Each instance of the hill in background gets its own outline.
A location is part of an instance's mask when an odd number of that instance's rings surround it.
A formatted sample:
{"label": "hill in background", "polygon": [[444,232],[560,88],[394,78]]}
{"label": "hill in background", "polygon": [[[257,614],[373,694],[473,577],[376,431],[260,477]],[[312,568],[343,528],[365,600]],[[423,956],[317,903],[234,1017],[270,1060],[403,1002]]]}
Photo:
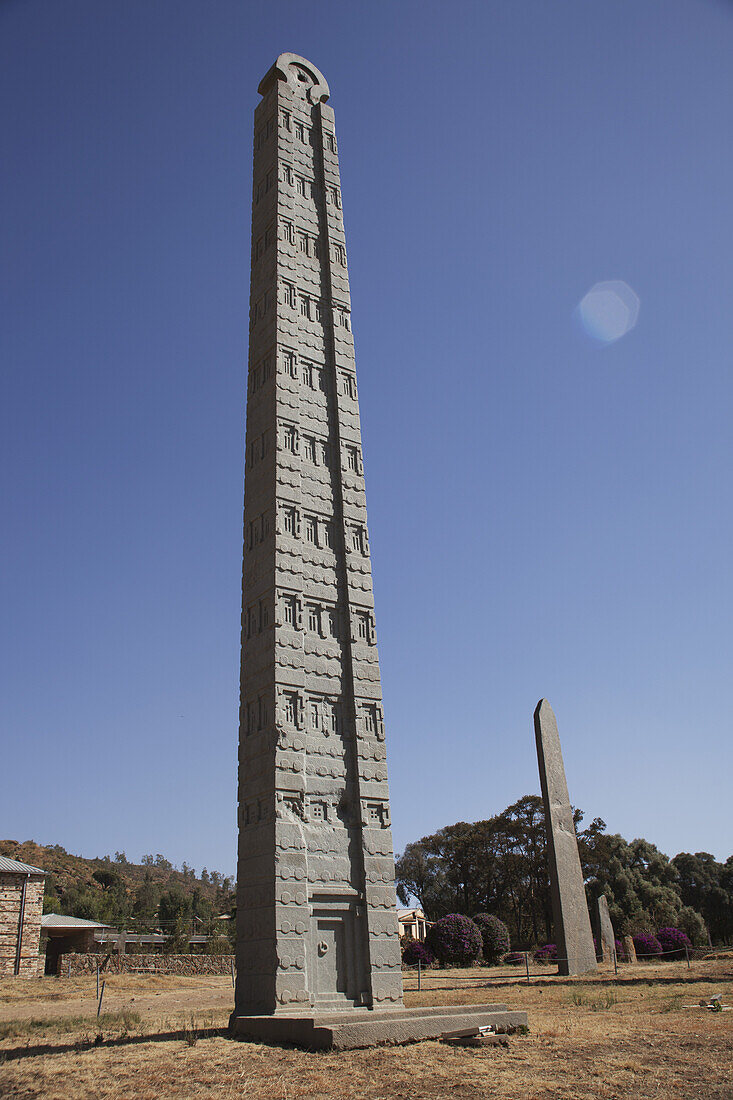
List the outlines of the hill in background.
{"label": "hill in background", "polygon": [[86,858],[68,853],[61,845],[44,846],[31,841],[1,840],[0,854],[41,868],[46,871],[44,911],[96,920],[130,931],[174,931],[187,927],[209,935],[215,927],[212,922],[219,916],[233,914],[235,897],[233,879],[204,868],[199,875],[185,863],[179,870],[161,854],[143,856],[139,865],[128,861],[124,852],[116,852],[114,857]]}

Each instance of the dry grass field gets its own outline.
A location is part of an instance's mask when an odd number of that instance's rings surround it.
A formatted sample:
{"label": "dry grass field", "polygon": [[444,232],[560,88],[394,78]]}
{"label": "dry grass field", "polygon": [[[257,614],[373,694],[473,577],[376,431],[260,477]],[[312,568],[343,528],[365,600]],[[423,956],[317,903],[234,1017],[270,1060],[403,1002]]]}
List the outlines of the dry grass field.
{"label": "dry grass field", "polygon": [[466,1097],[505,1100],[693,1100],[733,1099],[733,1012],[712,1013],[694,1005],[718,992],[733,1005],[733,959],[711,962],[632,967],[587,980],[545,977],[527,986],[515,972],[487,985],[476,980],[499,975],[497,970],[464,972],[437,971],[425,975],[422,992],[406,993],[408,1005],[506,1002],[530,1013],[530,1035],[512,1037],[509,1048],[452,1049],[436,1042],[341,1053],[314,1053],[231,1040],[224,1033],[233,995],[229,977],[112,976],[107,982],[101,1019],[96,1020],[95,979],[43,979],[36,982],[0,982],[0,1096],[23,1100],[182,1100],[192,1098],[267,1100],[437,1100]]}

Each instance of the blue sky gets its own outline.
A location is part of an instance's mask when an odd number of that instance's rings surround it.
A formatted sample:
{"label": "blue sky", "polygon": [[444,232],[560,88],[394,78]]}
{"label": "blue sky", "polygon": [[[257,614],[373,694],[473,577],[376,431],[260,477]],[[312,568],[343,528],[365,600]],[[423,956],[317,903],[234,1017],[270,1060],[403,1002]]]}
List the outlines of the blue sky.
{"label": "blue sky", "polygon": [[[733,5],[713,0],[527,0],[438,3],[412,0],[255,4],[225,0],[5,0],[0,9],[0,94],[2,279],[0,469],[2,536],[0,694],[4,770],[0,836],[59,844],[83,854],[163,852],[175,862],[234,871],[239,617],[252,124],[258,81],[281,51],[301,52],[321,68],[330,83],[340,145],[396,848],[453,821],[483,819],[539,786],[531,716],[538,697],[548,696],[557,713],[572,801],[628,837],[644,835],[664,849],[732,853],[730,688],[733,533],[730,502],[733,311]],[[624,279],[642,302],[636,328],[605,347],[579,326],[575,307],[595,282]]]}

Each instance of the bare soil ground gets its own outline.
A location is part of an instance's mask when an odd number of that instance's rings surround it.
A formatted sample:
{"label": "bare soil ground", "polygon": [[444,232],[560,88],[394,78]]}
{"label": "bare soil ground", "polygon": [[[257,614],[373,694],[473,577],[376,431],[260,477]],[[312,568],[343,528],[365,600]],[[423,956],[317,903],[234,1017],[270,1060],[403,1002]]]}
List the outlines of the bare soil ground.
{"label": "bare soil ground", "polygon": [[720,992],[726,1004],[733,1004],[733,959],[694,963],[689,971],[684,962],[622,968],[616,980],[612,971],[590,979],[563,979],[548,974],[527,986],[514,970],[428,971],[418,994],[414,974],[406,975],[408,1005],[502,1002],[529,1011],[530,1035],[512,1037],[509,1048],[450,1048],[436,1042],[341,1053],[312,1053],[228,1039],[224,1033],[233,998],[230,977],[202,977],[114,975],[107,979],[102,1014],[97,1020],[95,978],[0,981],[0,1096],[23,1100],[163,1100],[246,1097],[250,1100],[439,1100],[464,1097],[479,1100],[731,1100],[733,1096],[733,1012],[712,1013],[694,1005]]}

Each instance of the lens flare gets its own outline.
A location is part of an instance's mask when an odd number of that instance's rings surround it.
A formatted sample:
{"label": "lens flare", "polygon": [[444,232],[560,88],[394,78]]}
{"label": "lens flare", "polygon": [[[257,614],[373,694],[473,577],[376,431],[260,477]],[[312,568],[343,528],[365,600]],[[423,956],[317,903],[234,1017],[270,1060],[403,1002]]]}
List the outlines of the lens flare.
{"label": "lens flare", "polygon": [[640,299],[627,283],[621,280],[598,282],[591,288],[579,303],[576,312],[585,331],[589,336],[600,343],[610,344],[628,333],[636,324],[640,308]]}

